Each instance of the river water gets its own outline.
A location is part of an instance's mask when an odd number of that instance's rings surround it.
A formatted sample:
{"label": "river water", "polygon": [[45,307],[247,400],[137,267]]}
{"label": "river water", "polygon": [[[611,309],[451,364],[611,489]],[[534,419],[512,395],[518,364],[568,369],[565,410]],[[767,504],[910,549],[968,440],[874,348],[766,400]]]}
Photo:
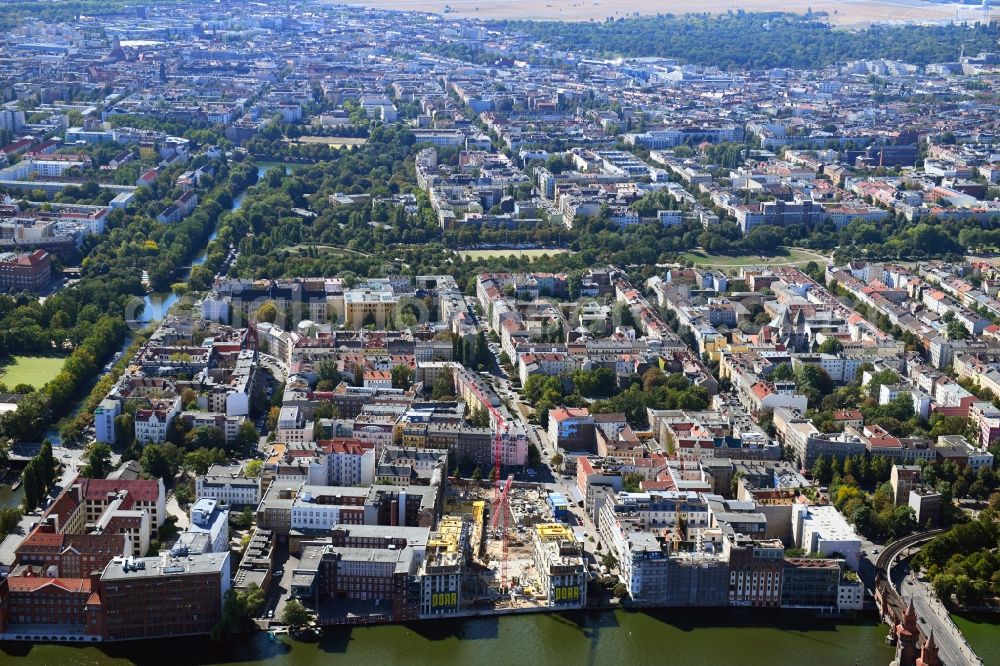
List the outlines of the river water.
{"label": "river water", "polygon": [[271,643],[264,633],[222,644],[196,638],[107,645],[101,648],[51,645],[0,644],[0,663],[17,657],[19,666],[116,666],[155,664],[221,666],[227,665],[310,666],[334,663],[376,666],[413,663],[515,666],[523,665],[572,666],[607,664],[646,664],[770,666],[799,663],[808,666],[887,666],[895,654],[885,643],[886,627],[873,622],[841,623],[816,619],[809,613],[693,609],[667,612],[595,612],[552,615],[529,615],[459,621],[430,621],[398,626],[361,627],[329,630],[319,642],[300,643],[283,636]]}
{"label": "river water", "polygon": [[994,613],[964,613],[951,615],[952,619],[978,657],[987,665],[1000,664],[1000,614]]}
{"label": "river water", "polygon": [[6,483],[0,485],[0,507],[7,508],[12,508],[19,507],[22,503],[24,492],[23,485],[19,486],[17,490],[12,490],[11,485],[17,477],[14,472],[11,472]]}
{"label": "river water", "polygon": [[[144,308],[136,320],[142,324],[147,324],[154,321],[161,321],[178,299],[178,295],[172,292],[156,293],[147,294],[144,298]],[[259,162],[257,171],[258,181],[263,178],[270,169],[284,165],[287,174],[290,170],[290,166],[275,162]],[[203,264],[207,257],[208,244],[215,240],[217,236],[218,228],[216,227],[210,235],[205,247],[192,261],[192,266]],[[243,189],[233,200],[230,211],[236,211],[241,207],[248,191]],[[190,268],[185,274],[181,276],[179,281],[185,281],[190,274]]]}

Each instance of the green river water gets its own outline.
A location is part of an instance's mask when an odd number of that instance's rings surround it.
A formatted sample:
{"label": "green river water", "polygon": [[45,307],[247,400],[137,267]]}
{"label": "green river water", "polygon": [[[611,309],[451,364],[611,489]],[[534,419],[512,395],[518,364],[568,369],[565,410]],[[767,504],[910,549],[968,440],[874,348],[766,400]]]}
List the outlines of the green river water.
{"label": "green river water", "polygon": [[986,665],[1000,664],[1000,614],[992,613],[965,613],[951,615],[952,619],[961,631],[970,646]]}
{"label": "green river water", "polygon": [[16,663],[20,665],[113,666],[134,664],[207,665],[286,665],[307,666],[336,663],[370,665],[419,663],[432,664],[583,666],[589,664],[649,664],[770,666],[789,664],[812,666],[887,666],[894,651],[884,643],[887,628],[872,621],[848,623],[818,620],[810,614],[698,609],[666,612],[596,612],[412,623],[408,625],[328,630],[321,641],[300,643],[283,636],[272,643],[264,633],[220,645],[200,638],[107,645],[101,648],[51,645],[0,644],[0,664]]}

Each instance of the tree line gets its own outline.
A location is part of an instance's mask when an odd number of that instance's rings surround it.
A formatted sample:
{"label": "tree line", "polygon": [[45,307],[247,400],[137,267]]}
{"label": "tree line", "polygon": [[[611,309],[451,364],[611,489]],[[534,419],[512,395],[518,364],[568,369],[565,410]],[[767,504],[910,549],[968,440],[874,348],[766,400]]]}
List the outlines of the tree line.
{"label": "tree line", "polygon": [[[741,10],[720,15],[690,14],[675,16],[671,14],[593,22],[521,21],[494,21],[489,24],[493,29],[525,35],[559,49],[590,52],[605,56],[676,58],[682,62],[714,66],[727,70],[776,68],[813,69],[827,67],[839,61],[874,58],[899,60],[918,65],[955,60],[964,45],[967,53],[993,50],[1000,34],[997,22],[969,27],[958,25],[925,26],[921,25],[872,26],[864,30],[839,30],[822,21],[820,14],[802,15],[775,12],[749,13]],[[479,58],[479,54],[455,50],[456,58],[467,55]]]}
{"label": "tree line", "polygon": [[1000,551],[996,550],[1000,542],[1000,525],[997,521],[997,512],[1000,508],[1000,493],[990,497],[990,508],[981,512],[976,519],[954,527],[946,533],[936,537],[923,546],[911,562],[914,568],[925,572],[939,598],[947,602],[955,596],[959,603],[973,604],[1000,597]]}
{"label": "tree line", "polygon": [[51,443],[46,439],[42,444],[38,453],[29,460],[22,472],[22,482],[24,489],[23,507],[26,512],[34,510],[45,497],[53,486],[56,479],[55,463]]}
{"label": "tree line", "polygon": [[87,336],[67,358],[61,371],[39,390],[25,395],[19,402],[17,408],[0,416],[0,436],[15,440],[38,441],[50,423],[67,412],[76,397],[99,370],[101,366],[122,344],[126,329],[124,320],[119,316],[103,315],[91,327]]}

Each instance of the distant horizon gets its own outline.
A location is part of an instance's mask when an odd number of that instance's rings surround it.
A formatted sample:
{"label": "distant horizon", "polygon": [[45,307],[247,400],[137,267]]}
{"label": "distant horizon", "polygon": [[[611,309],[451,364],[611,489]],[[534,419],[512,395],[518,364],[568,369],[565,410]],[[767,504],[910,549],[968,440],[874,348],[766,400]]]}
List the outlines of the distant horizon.
{"label": "distant horizon", "polygon": [[954,19],[957,9],[962,20],[978,20],[979,4],[935,3],[924,0],[835,0],[831,2],[814,2],[810,0],[713,0],[707,3],[696,0],[677,0],[667,3],[650,0],[542,0],[538,2],[495,0],[328,0],[329,4],[360,6],[378,9],[432,13],[451,18],[477,18],[487,20],[523,20],[581,22],[671,14],[678,16],[689,14],[720,14],[740,10],[750,13],[788,12],[803,15],[810,11],[827,13],[826,19],[832,24],[841,27],[862,27],[878,22],[918,23]]}

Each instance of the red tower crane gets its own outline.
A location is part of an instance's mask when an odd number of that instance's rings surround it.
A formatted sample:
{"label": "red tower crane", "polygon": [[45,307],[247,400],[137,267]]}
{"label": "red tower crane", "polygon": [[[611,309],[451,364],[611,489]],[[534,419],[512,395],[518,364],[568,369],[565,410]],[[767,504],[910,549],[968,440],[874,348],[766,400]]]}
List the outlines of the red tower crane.
{"label": "red tower crane", "polygon": [[500,534],[502,541],[502,557],[500,561],[500,584],[501,588],[507,587],[509,548],[509,518],[510,514],[509,503],[509,497],[514,479],[513,475],[509,475],[505,483],[499,498],[495,503],[488,531],[492,532],[499,527]]}
{"label": "red tower crane", "polygon": [[493,458],[494,466],[492,472],[494,487],[494,498],[493,509],[489,528],[492,532],[498,525],[502,542],[502,557],[500,563],[500,583],[502,588],[507,586],[507,572],[509,548],[509,496],[513,483],[513,475],[509,476],[505,484],[501,484],[500,475],[503,457],[503,437],[508,429],[507,423],[498,409],[486,398],[478,387],[472,384],[471,389],[490,413],[494,424],[493,437]]}

